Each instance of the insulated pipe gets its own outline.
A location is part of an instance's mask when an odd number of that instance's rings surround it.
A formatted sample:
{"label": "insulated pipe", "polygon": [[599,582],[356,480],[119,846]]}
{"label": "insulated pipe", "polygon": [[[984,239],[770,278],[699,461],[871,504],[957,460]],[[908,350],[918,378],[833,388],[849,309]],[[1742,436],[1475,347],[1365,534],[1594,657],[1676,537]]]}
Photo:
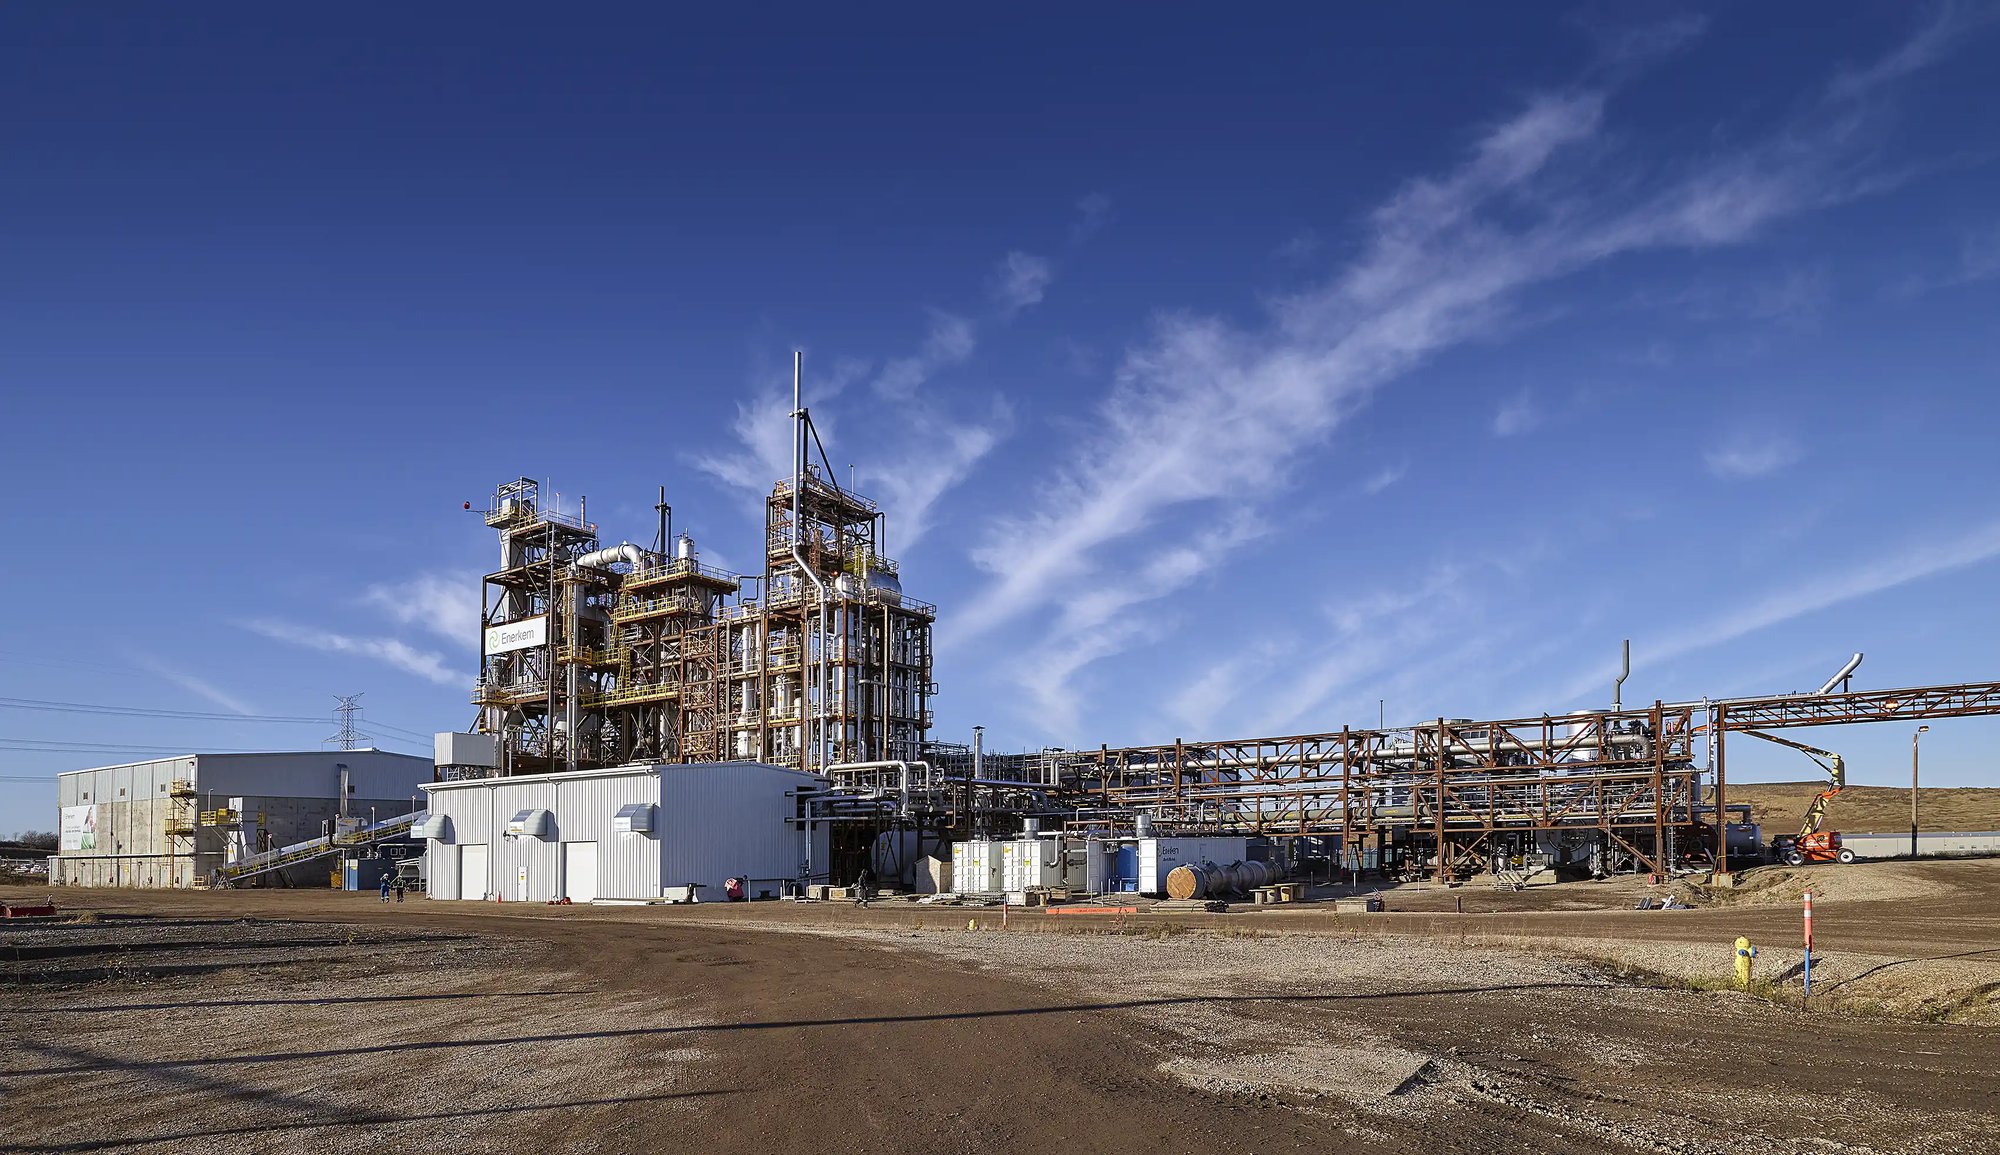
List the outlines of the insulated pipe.
{"label": "insulated pipe", "polygon": [[1613,711],[1616,712],[1622,709],[1622,686],[1629,676],[1630,672],[1630,642],[1627,638],[1623,643],[1621,672],[1614,682],[1614,690]]}
{"label": "insulated pipe", "polygon": [[[821,709],[824,705],[826,630],[826,586],[808,565],[802,549],[802,496],[804,461],[805,411],[802,405],[802,350],[794,350],[794,411],[792,501],[792,541],[791,556],[801,573],[816,589],[819,619],[820,671],[817,681],[821,689]],[[802,769],[812,772],[812,747],[819,744],[817,739],[808,744],[815,716],[809,688],[802,687],[801,731],[800,736]],[[824,751],[820,751],[820,764],[825,765]]]}
{"label": "insulated pipe", "polygon": [[1852,657],[1840,670],[1815,692],[1819,694],[1827,694],[1833,691],[1836,686],[1846,681],[1862,663],[1864,657],[1863,653],[1857,652]]}
{"label": "insulated pipe", "polygon": [[603,568],[622,560],[631,563],[635,569],[644,568],[649,552],[640,547],[629,543],[622,543],[618,546],[601,549],[577,558],[574,565],[580,568]]}
{"label": "insulated pipe", "polygon": [[919,767],[925,772],[923,776],[927,782],[930,776],[930,765],[925,761],[883,760],[875,761],[833,764],[825,768],[825,773],[829,778],[836,772],[872,769],[896,769],[899,774],[899,789],[901,793],[901,809],[906,817],[910,811],[911,767]]}

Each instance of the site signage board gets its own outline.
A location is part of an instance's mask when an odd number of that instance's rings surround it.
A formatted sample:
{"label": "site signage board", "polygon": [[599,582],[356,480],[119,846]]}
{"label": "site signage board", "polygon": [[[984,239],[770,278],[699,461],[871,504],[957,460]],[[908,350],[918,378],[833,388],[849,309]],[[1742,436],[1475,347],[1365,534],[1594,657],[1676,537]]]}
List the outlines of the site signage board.
{"label": "site signage board", "polygon": [[548,638],[548,623],[546,614],[485,628],[485,651],[488,655],[517,651],[546,645]]}
{"label": "site signage board", "polygon": [[60,807],[59,853],[96,850],[97,809],[95,805]]}

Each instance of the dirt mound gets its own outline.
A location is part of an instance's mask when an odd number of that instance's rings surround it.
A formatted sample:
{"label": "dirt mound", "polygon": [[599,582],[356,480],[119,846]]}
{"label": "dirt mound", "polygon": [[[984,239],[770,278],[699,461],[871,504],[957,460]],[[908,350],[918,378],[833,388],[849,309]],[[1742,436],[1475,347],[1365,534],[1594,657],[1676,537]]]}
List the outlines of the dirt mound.
{"label": "dirt mound", "polygon": [[[1719,889],[1690,884],[1687,898],[1704,905],[1799,905],[1808,890],[1817,901],[1845,902],[1886,901],[1941,897],[1962,888],[1942,876],[1932,863],[1882,862],[1801,867],[1765,866],[1744,872],[1735,889]],[[2000,885],[2000,862],[1989,872],[1992,882]]]}
{"label": "dirt mound", "polygon": [[[1850,785],[1830,802],[1826,823],[1828,829],[1850,832],[1901,832],[1909,829],[1910,793],[1907,788]],[[1920,819],[1924,829],[1943,831],[2000,831],[2000,788],[1963,787],[1959,788],[1924,788],[1919,791]],[[1753,819],[1763,825],[1765,837],[1796,831],[1810,802],[1825,784],[1823,780],[1816,782],[1730,784],[1726,793],[1729,803],[1749,803]]]}

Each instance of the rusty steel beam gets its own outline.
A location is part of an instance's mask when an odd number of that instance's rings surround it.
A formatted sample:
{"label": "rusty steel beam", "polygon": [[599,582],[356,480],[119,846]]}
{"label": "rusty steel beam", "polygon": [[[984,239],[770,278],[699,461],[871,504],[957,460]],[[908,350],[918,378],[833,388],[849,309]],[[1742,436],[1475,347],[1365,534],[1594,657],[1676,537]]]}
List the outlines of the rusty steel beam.
{"label": "rusty steel beam", "polygon": [[1767,729],[1929,719],[2000,714],[2000,681],[1828,694],[1804,694],[1755,699],[1733,699],[1717,705],[1717,730]]}

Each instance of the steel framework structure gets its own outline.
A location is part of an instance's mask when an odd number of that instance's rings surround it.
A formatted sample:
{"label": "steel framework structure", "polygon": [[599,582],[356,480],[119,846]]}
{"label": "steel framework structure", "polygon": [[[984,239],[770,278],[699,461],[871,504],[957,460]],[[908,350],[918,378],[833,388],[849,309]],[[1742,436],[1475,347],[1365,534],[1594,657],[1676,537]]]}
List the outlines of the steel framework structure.
{"label": "steel framework structure", "polygon": [[[886,519],[873,504],[805,468],[797,504],[789,480],[778,483],[767,503],[765,572],[748,580],[763,596],[744,596],[745,579],[701,564],[690,538],[669,541],[663,496],[660,538],[652,550],[627,544],[600,549],[596,524],[563,512],[528,478],[500,485],[483,517],[501,540],[501,567],[483,579],[481,673],[471,699],[480,709],[476,730],[501,735],[503,775],[613,765],[648,759],[685,762],[748,760],[813,769],[840,762],[918,758],[930,723],[932,605],[902,595],[895,562],[879,552]],[[519,637],[493,643],[496,628],[525,630]]]}
{"label": "steel framework structure", "polygon": [[[1724,700],[1711,704],[1710,726],[1714,734],[1715,811],[1719,814],[1726,800],[1726,736],[1729,732],[1995,715],[2000,713],[2000,682],[1978,682],[1837,693],[1805,694]],[[1713,853],[1718,870],[1727,870],[1727,847],[1722,826],[1717,823]]]}
{"label": "steel framework structure", "polygon": [[1414,727],[1341,731],[1307,735],[1098,750],[1073,763],[1065,794],[1078,808],[1147,816],[1161,828],[1334,839],[1347,854],[1373,837],[1379,846],[1396,841],[1432,856],[1423,869],[1447,875],[1473,873],[1503,835],[1591,831],[1610,847],[1655,871],[1676,865],[1699,808],[1699,773],[1693,763],[1701,707],[1655,704],[1650,709],[1487,721],[1440,719]]}

